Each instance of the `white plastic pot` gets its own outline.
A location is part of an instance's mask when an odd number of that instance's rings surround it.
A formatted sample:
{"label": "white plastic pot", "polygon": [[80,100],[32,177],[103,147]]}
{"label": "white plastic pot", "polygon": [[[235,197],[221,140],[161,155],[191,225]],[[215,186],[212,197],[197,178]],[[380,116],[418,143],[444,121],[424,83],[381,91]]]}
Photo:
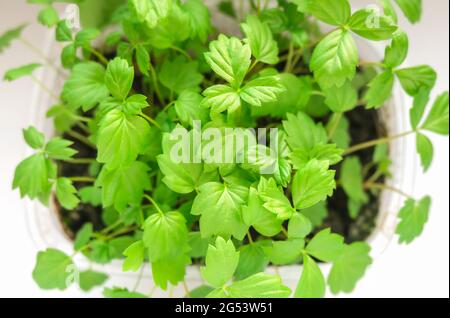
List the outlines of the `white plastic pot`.
{"label": "white plastic pot", "polygon": [[[26,201],[27,209],[26,215],[29,232],[36,246],[36,252],[50,247],[60,249],[70,255],[73,251],[73,243],[66,235],[56,212],[56,206],[46,207],[37,202]],[[387,247],[393,238],[397,221],[397,214],[403,203],[403,198],[398,194],[384,190],[381,194],[381,202],[376,228],[368,240],[372,248],[371,254],[375,262]],[[388,181],[390,185],[411,193],[414,182],[415,150],[414,145],[407,139],[401,139],[391,142],[390,147],[390,155],[392,162],[392,178]],[[400,89],[396,86],[392,99],[380,112],[389,134],[394,135],[408,130],[407,109],[404,105],[404,96]],[[40,91],[37,86],[33,94],[31,123],[50,137],[54,134],[52,122],[44,117],[53,102],[46,92]],[[94,269],[107,273],[110,277],[105,286],[118,286],[133,289],[140,273],[122,273],[122,261],[114,261],[110,264],[103,266],[94,265]],[[301,274],[301,265],[279,267],[278,271],[282,278],[284,283],[294,290]],[[366,40],[358,43],[363,60],[373,61],[380,60],[383,55],[384,45],[369,46]],[[40,79],[53,87],[55,92],[60,91],[64,78],[61,74],[57,74],[52,68],[46,68],[41,74]],[[154,284],[151,275],[151,269],[148,264],[144,269],[137,290],[148,295],[153,289]],[[54,32],[49,32],[46,48],[46,53],[50,60],[58,62],[61,46],[53,40]],[[198,267],[191,266],[187,268],[186,281],[191,289],[203,284]],[[184,297],[184,290],[181,284],[166,291],[156,289],[152,295],[156,297]],[[76,257],[75,261],[80,270],[84,270],[90,266],[89,261],[82,255]],[[213,20],[221,25],[228,25],[226,16],[215,15]],[[80,291],[80,296],[101,296],[101,289],[96,289],[86,295]],[[329,270],[329,265],[321,265],[326,276]],[[270,273],[275,273],[275,268],[271,267],[266,270]],[[357,288],[353,295],[357,297]],[[226,30],[231,33],[236,30]]]}

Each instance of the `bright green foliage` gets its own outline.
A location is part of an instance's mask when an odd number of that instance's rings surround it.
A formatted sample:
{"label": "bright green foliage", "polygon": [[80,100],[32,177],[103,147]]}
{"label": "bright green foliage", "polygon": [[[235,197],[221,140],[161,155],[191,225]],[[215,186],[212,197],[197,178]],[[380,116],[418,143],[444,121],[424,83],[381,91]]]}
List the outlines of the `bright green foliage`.
{"label": "bright green foliage", "polygon": [[234,283],[226,288],[225,292],[229,298],[255,298],[259,299],[266,298],[287,298],[291,294],[291,290],[287,286],[283,285],[280,277],[263,273],[258,273],[248,278]]}
{"label": "bright green foliage", "polygon": [[145,251],[144,245],[143,241],[137,241],[128,247],[124,252],[124,256],[126,256],[127,257],[123,264],[123,267],[122,267],[124,271],[132,271],[136,272],[141,266],[144,261]]}
{"label": "bright green foliage", "polygon": [[145,295],[137,292],[133,292],[123,288],[113,287],[115,288],[105,288],[103,292],[104,297],[109,298],[117,298],[121,299],[126,298],[148,298]]}
{"label": "bright green foliage", "polygon": [[305,255],[303,259],[303,270],[296,290],[294,296],[297,298],[321,298],[325,296],[326,285],[325,280],[320,268],[317,264],[312,258],[307,255]]}
{"label": "bright green foliage", "polygon": [[348,0],[306,0],[307,5],[306,10],[318,19],[326,23],[333,25],[343,25],[347,23],[350,17],[351,13],[351,9],[350,4]]}
{"label": "bright green foliage", "polygon": [[79,275],[79,283],[80,287],[83,291],[87,292],[98,286],[100,286],[104,284],[108,278],[108,275],[98,272],[91,270],[86,270],[88,271],[81,272]]}
{"label": "bright green foliage", "polygon": [[34,64],[29,64],[7,71],[4,76],[4,80],[9,81],[14,81],[23,77],[32,75],[34,71],[42,66],[41,64],[33,63]]}
{"label": "bright green foliage", "polygon": [[300,148],[293,151],[291,155],[291,160],[294,168],[300,170],[312,160],[315,159],[320,162],[323,162],[329,165],[334,165],[343,160],[342,155],[344,151],[340,149],[334,144],[318,144],[311,149],[312,150],[300,149]]}
{"label": "bright green foliage", "polygon": [[101,33],[100,30],[93,28],[86,28],[81,30],[76,34],[74,43],[77,48],[79,47],[84,48],[90,48],[91,46],[91,42],[93,41],[100,36]]}
{"label": "bright green foliage", "polygon": [[60,42],[65,42],[72,41],[73,35],[72,36],[72,31],[69,26],[66,20],[62,20],[58,22],[56,28],[56,40]]}
{"label": "bright green foliage", "polygon": [[207,122],[209,117],[209,113],[205,108],[201,107],[201,104],[203,99],[201,95],[193,91],[187,90],[181,93],[175,103],[175,109],[179,118],[183,125],[188,126],[192,125],[194,120],[199,120],[202,122]]}
{"label": "bright green foliage", "polygon": [[319,144],[323,144],[327,142],[327,136],[326,131],[321,124],[317,124],[306,114],[302,112],[298,112],[297,116],[291,114],[287,114],[287,120],[283,122],[283,126],[285,131],[287,135],[287,142],[292,150],[301,149],[311,150],[315,146]]}
{"label": "bright green foliage", "polygon": [[45,147],[45,150],[49,157],[56,160],[70,160],[77,152],[77,151],[69,147],[74,144],[73,143],[73,142],[59,137],[55,137],[49,141]]}
{"label": "bright green foliage", "polygon": [[38,19],[41,24],[48,27],[51,27],[55,25],[59,22],[59,15],[56,9],[51,6],[49,6],[44,8],[39,12]]}
{"label": "bright green foliage", "polygon": [[279,51],[277,42],[273,38],[271,31],[268,25],[262,22],[255,16],[248,16],[246,22],[241,25],[251,49],[252,54],[257,61],[268,64],[277,64],[278,60],[279,60],[278,55]]}
{"label": "bright green foliage", "polygon": [[183,57],[179,57],[172,61],[168,60],[163,63],[159,76],[161,83],[170,90],[180,95],[184,90],[197,90],[199,85],[203,81],[203,76],[197,71],[198,67],[197,62],[186,62]]}
{"label": "bright green foliage", "polygon": [[272,242],[272,245],[263,248],[271,263],[275,265],[287,265],[294,264],[301,259],[302,248],[303,250],[305,243],[303,239],[290,239],[283,241],[276,241]]}
{"label": "bright green foliage", "polygon": [[263,103],[271,102],[276,100],[278,94],[284,91],[284,88],[280,84],[279,78],[275,76],[271,76],[269,77],[261,77],[251,81],[244,86],[240,92],[239,95],[244,101],[251,105],[256,106],[262,106]]}
{"label": "bright green foliage", "polygon": [[427,88],[431,90],[434,86],[436,81],[437,75],[435,71],[429,66],[424,65],[422,66],[412,67],[399,70],[396,71],[396,74],[401,84],[406,92],[411,96],[415,96],[419,91],[423,87]]}
{"label": "bright green foliage", "polygon": [[211,116],[216,115],[228,110],[229,112],[233,112],[240,108],[241,104],[240,97],[237,91],[231,87],[226,85],[216,85],[209,88],[203,92],[204,96],[206,97],[202,103],[202,105],[206,107],[211,108]]}
{"label": "bright green foliage", "polygon": [[346,82],[343,86],[339,87],[331,87],[323,90],[326,98],[325,102],[330,109],[334,112],[339,113],[343,113],[349,111],[353,109],[357,106],[358,100],[358,93],[356,89],[352,85],[350,82]]}
{"label": "bright green foliage", "polygon": [[423,88],[419,90],[419,91],[414,97],[413,105],[411,109],[410,110],[410,119],[411,125],[413,129],[417,129],[422,120],[425,113],[426,108],[430,99],[430,90],[426,88]]}
{"label": "bright green foliage", "polygon": [[416,22],[420,21],[422,13],[422,0],[395,0],[397,4],[411,23],[416,23]]}
{"label": "bright green foliage", "polygon": [[391,44],[386,47],[385,54],[385,58],[384,62],[388,67],[395,68],[401,65],[405,60],[407,56],[409,48],[409,41],[408,37],[406,33],[400,30],[394,33]]}
{"label": "bright green foliage", "polygon": [[267,180],[266,178],[262,177],[259,183],[258,188],[258,194],[260,198],[263,202],[263,207],[276,215],[278,219],[283,220],[290,219],[295,211],[292,206],[288,199],[283,192],[281,188],[280,189],[273,178]]}
{"label": "bright green foliage", "polygon": [[92,223],[86,223],[78,232],[75,238],[74,245],[74,249],[78,251],[86,246],[89,242],[94,232]]}
{"label": "bright green foliage", "polygon": [[197,38],[203,42],[206,42],[207,39],[212,30],[211,17],[207,6],[200,0],[187,0],[183,7],[185,11],[189,16],[190,25],[191,33],[191,38]]}
{"label": "bright green foliage", "polygon": [[368,84],[369,88],[365,96],[365,100],[367,101],[367,108],[378,108],[384,105],[388,101],[392,94],[395,78],[393,74],[389,69],[379,74]]}
{"label": "bright green foliage", "polygon": [[423,232],[424,227],[428,220],[429,212],[431,205],[431,198],[427,196],[417,202],[412,199],[408,199],[403,207],[398,214],[400,221],[397,227],[396,232],[399,236],[399,242],[409,244]]}
{"label": "bright green foliage", "polygon": [[378,11],[373,9],[362,9],[354,13],[351,18],[349,22],[349,26],[352,31],[359,35],[363,37],[374,41],[387,40],[391,38],[396,30],[397,30],[397,26],[395,25],[390,17],[384,15],[380,15]]}
{"label": "bright green foliage", "polygon": [[[362,170],[362,165],[357,157],[348,157],[343,163],[341,172],[340,177],[340,182],[345,192],[350,199],[349,207],[349,211],[353,211],[350,207],[350,203],[354,203],[359,205],[364,204],[368,202],[368,197],[364,190]],[[355,210],[351,215],[352,217],[356,217]]]}
{"label": "bright green foliage", "polygon": [[75,208],[79,205],[80,200],[76,194],[77,192],[76,188],[73,185],[71,180],[67,178],[58,178],[56,182],[56,195],[61,205],[65,208],[70,210]]}
{"label": "bright green foliage", "polygon": [[71,258],[61,251],[54,249],[49,249],[38,253],[36,264],[33,271],[33,279],[39,286],[41,288],[46,290],[55,289],[63,290],[69,287],[74,281],[74,277],[73,276],[76,269]]}
{"label": "bright green foliage", "polygon": [[254,243],[255,244],[244,245],[239,248],[239,262],[234,276],[236,280],[242,280],[253,275],[264,271],[268,264],[269,260],[264,251],[262,244]]}
{"label": "bright green foliage", "polygon": [[289,238],[304,238],[309,234],[311,233],[312,229],[312,225],[310,220],[302,214],[301,213],[297,213],[293,215],[293,216],[290,220],[288,226],[288,234]]}
{"label": "bright green foliage", "polygon": [[31,126],[29,128],[25,129],[23,129],[23,136],[25,140],[30,147],[34,149],[39,149],[44,147],[45,143],[45,138],[44,134],[38,131],[35,127]]}
{"label": "bright green foliage", "polygon": [[433,160],[434,154],[434,150],[433,145],[430,139],[426,136],[422,134],[418,133],[417,132],[416,139],[416,145],[417,151],[420,157],[422,166],[425,172],[429,169]]}
{"label": "bright green foliage", "polygon": [[333,262],[343,253],[344,247],[344,238],[337,234],[331,233],[331,229],[325,229],[315,235],[313,239],[307,244],[305,251],[310,255],[320,260],[328,262]]}
{"label": "bright green foliage", "polygon": [[422,127],[425,130],[439,134],[444,135],[449,135],[449,96],[448,92],[446,92],[438,96],[429,113]]}
{"label": "bright green foliage", "polygon": [[167,17],[171,8],[172,0],[130,0],[129,3],[130,10],[133,15],[141,22],[146,23],[148,27],[153,28],[157,25],[159,21]]}
{"label": "bright green foliage", "polygon": [[116,58],[109,63],[105,75],[105,84],[109,91],[117,100],[122,101],[127,97],[130,90],[132,86],[134,77],[134,69],[128,65],[127,61],[120,58]]}
{"label": "bright green foliage", "polygon": [[368,243],[358,242],[350,245],[346,245],[342,253],[333,263],[333,265],[328,277],[328,283],[332,292],[336,294],[340,292],[344,292],[349,293],[354,290],[356,284],[363,276],[369,265],[373,262],[369,255],[370,249]]}
{"label": "bright green foliage", "polygon": [[14,40],[18,39],[21,35],[26,26],[27,25],[21,25],[17,27],[6,31],[2,34],[0,36],[0,54],[4,52],[6,48],[8,48]]}

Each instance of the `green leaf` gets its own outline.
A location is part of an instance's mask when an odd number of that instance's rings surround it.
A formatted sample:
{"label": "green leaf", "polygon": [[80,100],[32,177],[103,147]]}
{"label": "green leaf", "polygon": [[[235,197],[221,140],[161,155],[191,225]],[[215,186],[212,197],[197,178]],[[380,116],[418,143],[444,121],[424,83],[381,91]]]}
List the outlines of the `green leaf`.
{"label": "green leaf", "polygon": [[300,298],[321,298],[325,296],[326,287],[325,284],[325,279],[320,269],[316,263],[312,258],[307,255],[304,255],[303,260],[303,269],[301,277],[299,281],[295,292],[293,297]]}
{"label": "green leaf", "polygon": [[306,114],[300,111],[296,116],[292,114],[287,114],[287,120],[283,122],[283,126],[285,131],[287,135],[287,142],[292,150],[298,149],[302,149],[311,150],[315,146],[319,144],[323,144],[327,143],[328,139],[326,131],[321,124],[317,124]]}
{"label": "green leaf", "polygon": [[302,215],[303,215],[309,219],[312,224],[313,227],[317,227],[323,224],[324,219],[328,216],[328,214],[327,203],[322,201],[323,202],[320,202],[314,206],[307,209],[302,210]]}
{"label": "green leaf", "polygon": [[207,255],[205,261],[206,266],[201,267],[201,275],[211,286],[219,288],[225,285],[232,277],[238,265],[239,259],[239,252],[236,252],[235,248],[231,240],[225,241],[222,237],[218,236],[214,245],[209,245]]}
{"label": "green leaf", "polygon": [[6,72],[4,76],[4,80],[9,81],[14,81],[23,77],[27,76],[31,76],[34,71],[42,66],[41,64],[34,63],[32,64],[28,64],[17,68],[11,69]]}
{"label": "green leaf", "polygon": [[235,280],[242,280],[251,276],[258,273],[263,272],[267,266],[269,261],[267,257],[264,252],[263,248],[257,243],[252,244],[244,245],[239,248],[239,262],[235,274]]}
{"label": "green leaf", "polygon": [[128,65],[128,61],[118,57],[108,63],[107,69],[105,75],[105,83],[108,88],[110,92],[117,100],[122,101],[127,97],[131,89],[133,83],[134,77],[134,68]]}
{"label": "green leaf", "polygon": [[109,168],[116,168],[122,165],[126,165],[136,160],[137,156],[143,152],[146,143],[146,139],[150,134],[150,127],[146,120],[138,116],[128,116],[119,110],[115,109],[106,114],[101,121],[99,129],[97,142],[98,150],[97,161],[101,163],[106,163]]}
{"label": "green leaf", "polygon": [[80,201],[77,195],[77,189],[73,185],[71,180],[67,178],[58,178],[56,182],[56,195],[60,204],[66,209],[71,210],[75,209],[78,205]]}
{"label": "green leaf", "polygon": [[202,0],[189,0],[184,3],[183,7],[184,11],[188,14],[189,18],[189,22],[191,31],[191,38],[197,38],[203,43],[207,42],[208,36],[212,30],[211,18],[208,7],[204,4]]}
{"label": "green leaf", "polygon": [[74,67],[71,74],[65,83],[62,92],[62,97],[69,107],[77,108],[82,107],[84,111],[90,110],[107,97],[110,95],[104,81],[105,75],[105,70],[102,65],[94,62],[84,62],[76,65]]}
{"label": "green leaf", "polygon": [[93,28],[85,28],[87,29],[83,29],[76,34],[74,43],[77,48],[80,47],[87,48],[91,47],[91,42],[100,36],[101,33],[99,29]]}
{"label": "green leaf", "polygon": [[271,275],[263,273],[259,273],[240,281],[234,283],[230,286],[226,288],[226,292],[230,298],[256,298],[260,299],[265,298],[287,298],[291,294],[291,290],[287,286],[283,285],[280,277],[275,275]]}
{"label": "green leaf", "polygon": [[164,86],[175,93],[180,94],[185,90],[198,90],[199,85],[203,80],[202,74],[198,72],[198,62],[187,62],[184,57],[180,56],[172,61],[167,59],[162,65],[161,70],[159,75],[159,79]]}
{"label": "green leaf", "polygon": [[183,254],[176,257],[165,259],[152,263],[152,269],[153,279],[156,286],[166,291],[168,287],[168,282],[175,286],[185,279],[186,271],[186,265],[189,265],[191,262],[190,258],[186,255]]}
{"label": "green leaf", "polygon": [[144,46],[144,45],[141,44],[136,46],[136,61],[139,68],[140,72],[147,76],[149,76],[149,72],[151,65],[150,55],[148,51]]}
{"label": "green leaf", "polygon": [[147,96],[139,94],[135,94],[127,98],[122,106],[122,108],[123,112],[127,115],[137,115],[142,114],[143,109],[148,107],[149,105],[148,101],[147,100]]}
{"label": "green leaf", "polygon": [[241,102],[240,97],[236,90],[231,87],[227,85],[214,85],[205,90],[203,94],[205,98],[202,103],[203,107],[211,108],[211,114],[216,115],[228,110],[229,112],[233,112],[241,107]]}
{"label": "green leaf", "polygon": [[417,151],[420,156],[422,166],[425,172],[429,169],[433,160],[434,152],[433,144],[429,138],[423,134],[417,133],[416,136],[416,147]]}
{"label": "green leaf", "polygon": [[398,5],[411,23],[416,23],[420,21],[422,13],[422,0],[395,0]]}
{"label": "green leaf", "polygon": [[412,199],[408,199],[403,207],[400,211],[398,215],[400,221],[396,228],[396,232],[399,236],[399,243],[404,243],[409,244],[416,238],[422,234],[424,227],[428,220],[429,212],[431,205],[431,198],[427,196],[417,202]]}
{"label": "green leaf", "polygon": [[294,206],[298,209],[305,209],[313,206],[320,202],[325,200],[327,197],[332,195],[334,190],[336,187],[336,183],[334,179],[335,175],[335,171],[329,170],[329,166],[328,162],[323,162],[313,159],[300,170],[295,175],[292,186],[292,191]]}
{"label": "green leaf", "polygon": [[174,211],[164,214],[160,213],[156,213],[147,218],[144,225],[143,243],[148,250],[148,255],[151,263],[172,258],[175,258],[185,254],[189,250],[188,241],[188,231],[186,225],[186,221],[182,214]]}
{"label": "green leaf", "polygon": [[77,232],[74,243],[74,250],[79,251],[87,245],[90,241],[94,233],[93,227],[93,223],[85,223],[81,229]]}
{"label": "green leaf", "polygon": [[73,43],[69,43],[71,44],[66,45],[62,50],[60,59],[61,63],[64,68],[70,68],[77,62],[76,49],[75,45]]}
{"label": "green leaf", "polygon": [[40,288],[46,290],[55,289],[64,290],[69,287],[72,283],[70,279],[73,274],[71,271],[75,271],[74,265],[72,259],[64,253],[55,249],[50,248],[45,251],[42,251],[37,254],[37,260],[32,275],[34,280]]}
{"label": "green leaf", "polygon": [[421,88],[427,88],[430,90],[434,87],[437,77],[435,70],[430,67],[431,66],[424,65],[398,70],[397,69],[396,74],[399,79],[401,84],[404,89],[409,95],[414,97],[418,93]]}
{"label": "green leaf", "polygon": [[407,56],[409,49],[409,40],[407,34],[401,30],[396,31],[394,34],[390,45],[386,47],[385,51],[385,55],[384,64],[393,69],[401,65],[405,60]]}
{"label": "green leaf", "polygon": [[56,40],[59,42],[67,42],[72,41],[73,37],[71,28],[70,28],[67,20],[62,20],[57,23],[55,34]]}
{"label": "green leaf", "polygon": [[325,23],[338,26],[346,24],[349,20],[351,13],[351,9],[350,4],[348,0],[307,0],[307,5],[306,10],[310,13],[315,17]]}
{"label": "green leaf", "polygon": [[131,245],[124,251],[123,255],[127,257],[123,264],[122,269],[124,272],[128,271],[132,271],[135,272],[139,270],[144,261],[145,252],[143,240],[142,242],[141,240],[136,242]]}
{"label": "green leaf", "polygon": [[122,166],[116,169],[111,169],[107,167],[103,167],[98,177],[95,185],[102,188],[102,197],[103,207],[115,206],[117,210],[122,211],[130,204],[137,205],[141,203],[144,191],[150,189],[150,180],[148,176],[149,167],[143,163],[138,161],[136,161],[127,166]]}
{"label": "green leaf", "polygon": [[45,147],[45,150],[49,157],[56,160],[70,160],[76,153],[77,155],[77,151],[69,147],[73,145],[73,142],[65,139],[63,139],[60,137],[55,137],[49,141]]}
{"label": "green leaf", "polygon": [[254,227],[257,232],[265,236],[270,237],[274,236],[280,232],[281,232],[281,227],[283,220],[278,219],[276,215],[268,210],[264,208],[263,203],[259,197],[256,189],[250,188],[249,196],[247,205],[242,207],[243,220],[246,225]]}
{"label": "green leaf", "polygon": [[141,22],[146,23],[149,28],[153,28],[163,19],[167,17],[169,13],[172,6],[172,0],[130,0],[129,3],[130,10],[134,17],[135,17]]}
{"label": "green leaf", "polygon": [[264,202],[263,207],[272,213],[276,215],[279,220],[285,220],[290,219],[295,211],[292,207],[288,199],[285,195],[281,188],[280,189],[273,178],[268,179],[261,177],[258,187],[258,192],[260,199]]}
{"label": "green leaf", "polygon": [[339,87],[334,86],[324,89],[323,92],[325,96],[325,102],[332,111],[336,113],[343,113],[349,111],[353,109],[357,106],[358,102],[358,92],[353,86],[351,82],[347,81],[343,86]]}
{"label": "green leaf", "polygon": [[289,238],[299,238],[304,239],[307,235],[311,233],[312,229],[312,224],[310,220],[302,214],[300,213],[295,213],[291,219],[289,220],[288,227],[288,234]]}
{"label": "green leaf", "polygon": [[361,36],[369,40],[378,41],[391,39],[393,35],[398,28],[395,24],[391,17],[380,14],[379,10],[374,8],[366,8],[357,11],[353,14],[349,22],[349,26],[352,31]]}
{"label": "green leaf", "polygon": [[349,31],[338,29],[327,36],[318,44],[313,53],[310,64],[310,68],[314,73],[314,75],[319,84],[324,88],[335,86],[340,87],[348,80],[352,80],[356,73],[356,68],[359,62],[359,54],[354,40]]}
{"label": "green leaf", "polygon": [[108,275],[104,274],[105,273],[98,272],[91,270],[86,270],[88,271],[81,272],[79,275],[79,283],[80,287],[83,291],[87,292],[91,290],[95,287],[103,285],[108,278]]}
{"label": "green leaf", "polygon": [[59,19],[59,15],[57,10],[51,6],[47,6],[40,11],[38,15],[38,21],[43,25],[48,27],[52,27],[56,25],[58,23]]}
{"label": "green leaf", "polygon": [[289,265],[294,264],[300,261],[302,253],[305,243],[303,239],[290,239],[285,241],[273,241],[271,245],[267,247],[263,246],[264,251],[268,257],[271,263],[275,265]]}
{"label": "green leaf", "polygon": [[266,23],[260,21],[258,17],[252,15],[248,15],[246,22],[241,24],[241,26],[246,36],[246,40],[250,46],[252,54],[257,61],[268,64],[277,64],[279,60],[278,55],[279,52],[277,43],[274,39],[271,31],[269,27]]}
{"label": "green leaf", "polygon": [[345,192],[352,200],[360,203],[364,203],[368,202],[368,197],[364,190],[363,182],[362,167],[360,160],[356,157],[349,157],[345,159],[341,169],[340,178],[340,182]]}
{"label": "green leaf", "polygon": [[334,144],[318,144],[310,150],[302,149],[295,149],[291,154],[291,161],[295,169],[300,170],[312,160],[315,159],[321,162],[326,162],[328,166],[334,165],[342,161],[342,157],[344,150],[340,149]]}
{"label": "green leaf", "polygon": [[417,129],[421,122],[425,113],[426,108],[430,99],[430,90],[427,88],[421,88],[418,93],[414,96],[413,106],[410,110],[410,119],[411,125],[413,129]]}
{"label": "green leaf", "polygon": [[35,149],[39,149],[44,147],[45,143],[45,138],[44,134],[38,131],[35,127],[31,126],[29,128],[25,129],[23,129],[23,136],[26,142],[31,148]]}
{"label": "green leaf", "polygon": [[374,108],[376,109],[382,106],[391,98],[394,85],[395,78],[393,74],[390,70],[386,70],[378,75],[369,82],[368,86],[369,88],[364,98],[367,102],[366,108],[369,109]]}
{"label": "green leaf", "polygon": [[[345,149],[349,147],[351,142],[351,138],[349,129],[349,125],[350,125],[348,120],[344,115],[339,121],[336,128],[332,138],[331,137],[331,142],[335,143],[339,149]],[[329,129],[330,125],[331,125],[335,124],[331,120],[327,125],[327,129]]]}
{"label": "green leaf", "polygon": [[186,90],[181,93],[175,103],[175,109],[178,117],[184,126],[193,126],[193,121],[198,120],[204,123],[208,122],[209,116],[209,112],[203,107],[201,105],[203,98],[201,95],[193,91]]}
{"label": "green leaf", "polygon": [[203,237],[208,237],[214,235],[221,235],[225,237],[233,236],[241,241],[246,234],[248,227],[243,223],[242,216],[242,207],[247,200],[249,189],[243,186],[232,184],[224,184],[216,182],[210,182],[204,184],[199,187],[199,193],[195,199],[193,204],[191,213],[194,215],[201,215],[200,220],[200,229]]}
{"label": "green leaf", "polygon": [[205,54],[205,59],[215,73],[228,82],[234,88],[238,88],[244,79],[250,66],[251,60],[251,50],[249,44],[244,44],[238,39],[234,37],[229,38],[221,34],[217,40],[210,43],[210,51]]}
{"label": "green leaf", "polygon": [[310,255],[320,260],[327,262],[333,262],[340,257],[344,250],[345,245],[343,237],[337,234],[331,233],[331,230],[328,228],[316,234],[306,247],[306,252]]}
{"label": "green leaf", "polygon": [[369,255],[370,251],[370,247],[367,243],[361,242],[357,242],[350,245],[346,245],[341,256],[333,262],[333,265],[328,277],[328,283],[332,292],[336,294],[340,292],[344,292],[349,293],[354,290],[356,284],[363,276],[368,266],[373,262]]}
{"label": "green leaf", "polygon": [[6,31],[2,34],[0,36],[0,54],[4,52],[6,48],[8,48],[14,40],[18,39],[21,35],[26,26],[27,25],[23,24],[15,28]]}
{"label": "green leaf", "polygon": [[114,288],[105,288],[103,292],[104,297],[107,298],[115,298],[119,299],[130,298],[147,298],[147,296],[137,292],[131,292],[124,288],[112,287]]}
{"label": "green leaf", "polygon": [[436,101],[435,101],[429,114],[422,127],[422,129],[443,135],[449,135],[449,93],[445,92],[437,97]]}
{"label": "green leaf", "polygon": [[189,291],[189,298],[204,298],[213,291],[215,289],[207,285],[202,285],[200,286],[195,288]]}
{"label": "green leaf", "polygon": [[265,103],[276,101],[277,95],[285,90],[280,84],[280,79],[276,76],[268,76],[266,77],[260,77],[251,81],[245,85],[239,93],[239,95],[243,100],[251,105],[256,106],[261,106]]}

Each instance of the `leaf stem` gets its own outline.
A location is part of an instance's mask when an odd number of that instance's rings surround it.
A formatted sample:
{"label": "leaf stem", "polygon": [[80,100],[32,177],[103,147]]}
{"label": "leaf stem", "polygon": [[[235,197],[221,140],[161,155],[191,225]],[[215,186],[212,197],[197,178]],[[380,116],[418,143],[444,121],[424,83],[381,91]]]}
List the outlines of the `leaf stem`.
{"label": "leaf stem", "polygon": [[69,177],[68,179],[74,182],[80,182],[85,183],[83,182],[90,183],[95,183],[96,179],[92,177],[82,176],[78,176],[80,177]]}
{"label": "leaf stem", "polygon": [[347,149],[344,153],[344,155],[348,155],[364,149],[370,148],[379,145],[388,143],[394,140],[402,138],[412,134],[417,133],[414,131],[407,131],[409,132],[402,133],[397,135],[385,137],[370,141],[361,143],[351,147]]}
{"label": "leaf stem", "polygon": [[56,101],[59,101],[60,99],[57,95],[53,93],[51,89],[50,89],[38,79],[38,78],[31,74],[30,77],[36,84],[52,98]]}
{"label": "leaf stem", "polygon": [[107,66],[109,62],[107,58],[100,52],[93,48],[88,47],[84,48],[89,52],[93,54],[96,58],[97,57],[100,62],[106,66]]}
{"label": "leaf stem", "polygon": [[152,204],[161,215],[164,215],[164,213],[154,199],[150,196],[145,194],[144,196],[147,200],[151,202]]}
{"label": "leaf stem", "polygon": [[170,49],[171,49],[182,54],[183,55],[189,60],[192,60],[192,57],[184,50],[180,48],[175,46],[171,46]]}
{"label": "leaf stem", "polygon": [[147,121],[155,126],[160,129],[161,129],[161,126],[152,118],[144,113],[141,113],[140,116],[147,120]]}
{"label": "leaf stem", "polygon": [[364,188],[366,189],[370,189],[387,190],[394,192],[411,200],[412,196],[399,189],[396,188],[388,185],[386,184],[381,184],[375,183],[367,182],[364,184]]}
{"label": "leaf stem", "polygon": [[23,37],[19,37],[19,40],[29,49],[41,58],[45,63],[45,64],[49,66],[59,73],[59,74],[64,75],[64,71],[60,68],[53,64],[53,63],[40,49],[35,46],[25,38]]}
{"label": "leaf stem", "polygon": [[94,144],[87,138],[81,134],[75,131],[71,130],[67,131],[67,134],[73,138],[74,138],[88,146],[94,149],[96,149],[96,145]]}
{"label": "leaf stem", "polygon": [[159,86],[157,77],[156,72],[152,64],[150,62],[150,71],[152,79],[152,80],[154,83],[154,88],[158,99],[162,106],[163,105],[165,104],[164,99],[162,96]]}
{"label": "leaf stem", "polygon": [[186,297],[189,298],[190,298],[190,292],[187,284],[185,279],[184,278],[182,282],[184,290],[186,294]]}
{"label": "leaf stem", "polygon": [[61,161],[73,164],[79,164],[81,165],[86,164],[90,164],[98,162],[95,159],[91,158],[72,158],[70,159],[61,160]]}
{"label": "leaf stem", "polygon": [[289,72],[288,73],[292,71],[292,61],[294,54],[294,44],[291,42],[289,45],[289,49],[287,61],[285,67],[285,72]]}
{"label": "leaf stem", "polygon": [[249,231],[247,233],[247,237],[250,244],[253,245],[254,243],[253,239]]}
{"label": "leaf stem", "polygon": [[328,138],[330,141],[333,137],[343,117],[343,113],[336,113],[332,115],[332,120],[330,128],[328,131]]}

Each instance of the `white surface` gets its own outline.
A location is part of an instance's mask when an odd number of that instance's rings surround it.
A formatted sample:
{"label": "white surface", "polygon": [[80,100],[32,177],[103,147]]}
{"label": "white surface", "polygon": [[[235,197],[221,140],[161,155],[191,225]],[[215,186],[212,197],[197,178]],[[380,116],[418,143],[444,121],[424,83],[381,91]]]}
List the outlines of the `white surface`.
{"label": "white surface", "polygon": [[[351,296],[358,297],[449,297],[449,193],[448,164],[449,160],[448,139],[433,136],[436,148],[436,157],[433,167],[425,176],[419,175],[414,196],[429,194],[433,196],[434,203],[430,218],[422,237],[409,246],[399,246],[394,243],[374,263]],[[0,116],[2,160],[0,162],[0,199],[1,207],[0,238],[1,255],[0,276],[0,297],[50,297],[85,296],[75,288],[65,293],[40,291],[32,280],[31,274],[35,259],[35,250],[26,226],[24,202],[20,199],[18,193],[10,190],[15,165],[24,157],[26,150],[21,134],[21,129],[29,125],[31,113],[30,104],[34,87],[31,80],[24,79],[14,83],[0,82],[0,97],[3,116]],[[414,27],[402,20],[401,25],[407,30],[411,40],[410,54],[408,63],[412,65],[427,63],[434,67],[439,73],[439,78],[434,95],[448,89],[449,67],[448,63],[449,51],[448,35],[449,31],[448,0],[424,0],[425,12],[423,21]],[[25,4],[25,0],[8,1],[0,0],[0,32],[22,22],[33,21],[37,12],[36,8]],[[6,69],[27,63],[39,61],[38,57],[17,42],[0,58],[0,74],[4,73]],[[25,36],[38,46],[43,46],[46,30],[38,25],[26,29]],[[352,1],[352,3],[374,3],[374,1]]]}

